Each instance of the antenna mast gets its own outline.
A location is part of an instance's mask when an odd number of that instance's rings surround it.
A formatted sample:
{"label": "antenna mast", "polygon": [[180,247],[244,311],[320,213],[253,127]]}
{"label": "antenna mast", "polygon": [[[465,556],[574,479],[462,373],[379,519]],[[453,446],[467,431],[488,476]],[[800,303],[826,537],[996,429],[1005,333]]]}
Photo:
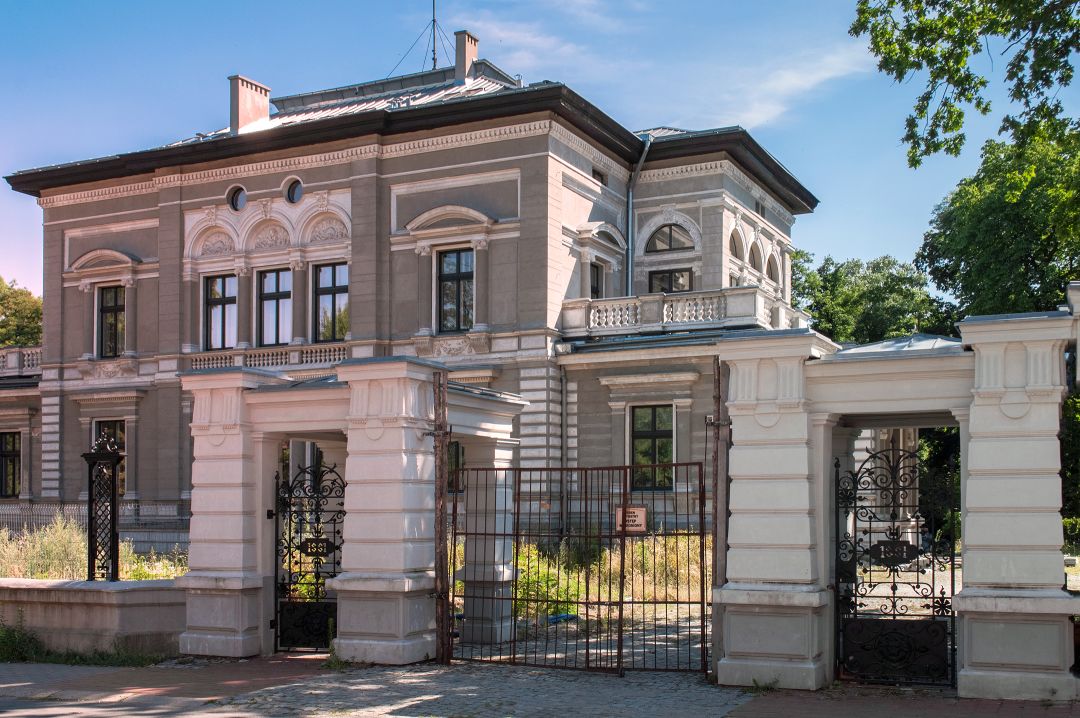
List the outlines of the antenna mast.
{"label": "antenna mast", "polygon": [[432,0],[432,70],[437,69],[437,31],[436,0]]}

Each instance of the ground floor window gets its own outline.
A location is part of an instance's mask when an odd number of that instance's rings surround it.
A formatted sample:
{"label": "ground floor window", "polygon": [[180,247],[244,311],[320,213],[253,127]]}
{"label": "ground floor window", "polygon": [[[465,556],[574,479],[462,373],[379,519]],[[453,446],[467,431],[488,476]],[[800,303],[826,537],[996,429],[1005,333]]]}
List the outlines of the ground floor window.
{"label": "ground floor window", "polygon": [[0,498],[16,498],[20,495],[21,459],[20,453],[21,445],[21,436],[19,432],[5,432],[0,434]]}
{"label": "ground floor window", "polygon": [[110,419],[108,420],[98,420],[94,422],[94,432],[92,441],[103,435],[113,439],[122,457],[117,469],[118,494],[124,496],[126,489],[126,424],[123,419]]}
{"label": "ground floor window", "polygon": [[450,441],[447,446],[448,492],[452,494],[457,493],[462,493],[464,490],[464,478],[461,472],[464,468],[465,460],[465,453],[463,445],[457,441]]}
{"label": "ground floor window", "polygon": [[632,490],[670,490],[673,486],[673,469],[669,466],[655,466],[659,464],[671,464],[674,460],[674,409],[672,405],[656,405],[631,407],[631,460],[634,467],[632,478]]}

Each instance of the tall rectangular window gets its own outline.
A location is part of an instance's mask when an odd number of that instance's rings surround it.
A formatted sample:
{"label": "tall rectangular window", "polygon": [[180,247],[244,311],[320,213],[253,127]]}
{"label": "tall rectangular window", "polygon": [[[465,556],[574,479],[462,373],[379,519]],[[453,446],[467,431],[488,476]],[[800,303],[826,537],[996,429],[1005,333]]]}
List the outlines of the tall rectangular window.
{"label": "tall rectangular window", "polygon": [[98,352],[100,357],[105,358],[117,357],[121,355],[124,349],[125,341],[125,289],[121,286],[101,287],[99,291],[98,328]]}
{"label": "tall rectangular window", "polygon": [[94,433],[91,443],[103,434],[113,439],[122,457],[123,457],[117,468],[118,493],[122,497],[126,491],[126,425],[124,420],[95,420],[94,425]]}
{"label": "tall rectangular window", "polygon": [[291,271],[286,269],[265,271],[259,274],[258,312],[258,334],[260,346],[271,346],[288,344],[292,338],[292,324]]}
{"label": "tall rectangular window", "polygon": [[349,280],[348,265],[344,263],[316,267],[315,275],[315,309],[316,341],[342,341],[350,330],[349,313],[349,295],[348,290]]}
{"label": "tall rectangular window", "polygon": [[0,498],[16,498],[20,495],[21,483],[21,436],[19,432],[5,432],[0,434]]}
{"label": "tall rectangular window", "polygon": [[633,472],[632,479],[632,490],[670,490],[673,485],[673,470],[671,466],[656,466],[674,463],[674,411],[672,405],[659,405],[657,406],[636,406],[631,408],[631,439]]}
{"label": "tall rectangular window", "polygon": [[592,263],[589,265],[590,279],[590,299],[598,299],[603,297],[603,266],[597,263]]}
{"label": "tall rectangular window", "polygon": [[469,249],[444,251],[438,254],[439,264],[438,280],[439,286],[439,332],[465,331],[473,327],[474,297],[474,279],[473,250]]}
{"label": "tall rectangular window", "polygon": [[674,269],[649,272],[649,293],[669,293],[686,292],[692,290],[692,274],[690,269]]}
{"label": "tall rectangular window", "polygon": [[210,350],[236,347],[237,339],[237,279],[235,275],[208,277],[205,282],[205,348]]}
{"label": "tall rectangular window", "polygon": [[465,453],[463,445],[457,441],[450,441],[447,446],[448,489],[449,493],[460,493],[464,491],[464,478],[462,474],[465,462]]}

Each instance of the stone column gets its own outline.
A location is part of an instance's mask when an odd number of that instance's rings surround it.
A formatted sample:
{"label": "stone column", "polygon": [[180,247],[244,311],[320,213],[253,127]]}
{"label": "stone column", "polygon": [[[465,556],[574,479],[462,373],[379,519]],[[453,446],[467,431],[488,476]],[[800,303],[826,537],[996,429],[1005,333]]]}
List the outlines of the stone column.
{"label": "stone column", "polygon": [[296,260],[290,263],[290,267],[292,274],[292,332],[291,345],[303,345],[309,341],[307,328],[309,319],[308,306],[308,300],[310,292],[308,285],[308,266],[306,262],[300,260]]}
{"label": "stone column", "polygon": [[202,339],[199,335],[199,319],[202,311],[199,288],[199,278],[185,276],[182,283],[182,296],[183,306],[181,310],[182,323],[181,350],[186,353],[199,352],[202,346]]}
{"label": "stone column", "polygon": [[720,344],[721,358],[729,361],[732,369],[729,404],[734,441],[730,453],[731,486],[727,585],[714,591],[714,603],[722,606],[723,651],[716,667],[719,684],[744,685],[771,683],[784,688],[816,689],[826,684],[825,651],[833,638],[822,631],[830,597],[819,563],[820,508],[813,475],[817,473],[814,452],[831,428],[826,421],[818,421],[814,432],[806,407],[803,372],[805,359],[819,349],[813,334],[788,339],[767,337],[745,343]]}
{"label": "stone column", "polygon": [[349,383],[351,399],[347,424],[347,456],[344,474],[346,483],[341,574],[326,584],[338,594],[338,630],[334,645],[337,655],[347,660],[394,664],[410,663],[435,657],[434,544],[434,462],[432,438],[428,434],[432,425],[432,371],[439,365],[407,358],[345,360],[337,369],[338,380]]}
{"label": "stone column", "polygon": [[591,298],[591,272],[592,254],[585,250],[580,251],[579,261],[580,297],[586,299]]}
{"label": "stone column", "polygon": [[472,243],[474,251],[474,322],[471,331],[476,332],[485,332],[489,330],[489,306],[490,288],[488,239],[479,239]]}
{"label": "stone column", "polygon": [[183,390],[193,393],[194,406],[191,428],[194,444],[192,471],[189,572],[175,582],[187,592],[187,629],[179,638],[180,653],[241,657],[271,652],[274,644],[267,637],[271,617],[266,591],[272,591],[273,560],[267,556],[274,546],[267,538],[266,507],[271,506],[266,493],[277,464],[278,442],[267,436],[253,434],[248,419],[244,392],[264,384],[284,384],[286,379],[266,373],[235,368],[207,373],[193,373],[181,375]]}
{"label": "stone column", "polygon": [[1059,451],[1060,406],[1065,390],[1064,351],[1073,331],[1073,317],[1019,316],[1003,320],[969,319],[959,324],[964,344],[975,350],[975,379],[966,440],[967,472],[962,478],[963,587],[953,603],[962,623],[962,663],[958,676],[958,693],[966,697],[1067,700],[1076,698],[1077,680],[1069,671],[1073,661],[1073,627],[1068,617],[1080,613],[1080,600],[1062,590],[1065,581],[1062,555],[1061,490]]}
{"label": "stone column", "polygon": [[95,285],[88,281],[82,281],[79,285],[83,303],[83,318],[84,346],[83,359],[93,359],[97,353],[95,343],[96,328],[95,315],[95,293],[96,289]]}
{"label": "stone column", "polygon": [[123,356],[132,357],[137,356],[137,304],[136,281],[134,277],[123,279],[122,284],[125,290],[124,345]]}
{"label": "stone column", "polygon": [[433,336],[432,301],[432,270],[433,258],[430,246],[425,245],[416,247],[417,261],[418,293],[417,315],[418,336]]}
{"label": "stone column", "polygon": [[469,444],[467,450],[479,467],[491,467],[497,470],[470,473],[463,497],[465,533],[464,567],[456,572],[455,579],[464,581],[464,619],[461,632],[461,642],[477,644],[497,644],[511,640],[513,633],[513,581],[515,570],[513,562],[514,486],[513,478],[507,472],[498,470],[511,467],[516,442],[486,440],[481,444]]}
{"label": "stone column", "polygon": [[236,269],[237,279],[237,339],[236,348],[247,348],[251,347],[252,329],[252,305],[253,301],[251,268],[239,265]]}

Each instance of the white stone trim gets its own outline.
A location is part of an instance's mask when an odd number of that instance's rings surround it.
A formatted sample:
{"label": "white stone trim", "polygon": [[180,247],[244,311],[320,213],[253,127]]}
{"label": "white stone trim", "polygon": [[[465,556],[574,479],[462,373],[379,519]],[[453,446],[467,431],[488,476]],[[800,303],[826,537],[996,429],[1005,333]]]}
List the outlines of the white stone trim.
{"label": "white stone trim", "polygon": [[746,190],[757,200],[776,214],[790,226],[795,220],[794,216],[749,176],[730,160],[718,160],[708,162],[645,170],[640,173],[638,182],[643,184],[699,177],[722,175],[729,177]]}
{"label": "white stone trim", "polygon": [[629,180],[630,172],[591,144],[569,129],[557,122],[551,121],[550,133],[552,138],[561,142],[572,150],[586,158],[613,177],[624,183]]}

